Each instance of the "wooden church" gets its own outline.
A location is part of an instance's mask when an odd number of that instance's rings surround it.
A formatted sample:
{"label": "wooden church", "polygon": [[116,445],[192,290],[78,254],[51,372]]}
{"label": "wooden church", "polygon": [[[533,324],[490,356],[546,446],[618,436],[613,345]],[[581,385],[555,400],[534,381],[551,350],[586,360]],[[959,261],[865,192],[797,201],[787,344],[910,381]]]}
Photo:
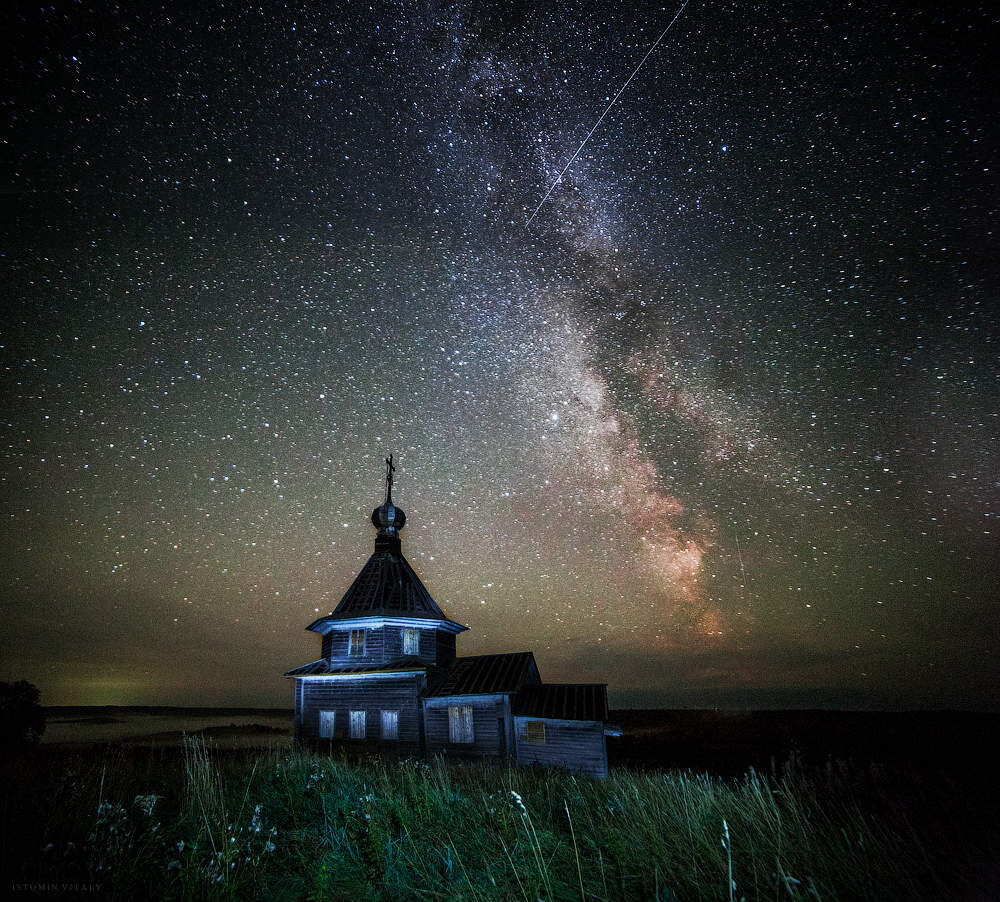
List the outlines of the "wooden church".
{"label": "wooden church", "polygon": [[321,657],[284,674],[294,680],[295,742],[320,748],[343,745],[405,755],[442,755],[458,758],[512,758],[519,763],[557,766],[600,778],[608,773],[605,733],[608,712],[606,684],[543,684],[531,651],[458,658],[455,638],[468,628],[452,620],[439,608],[402,553],[400,535],[407,516],[392,500],[393,466],[391,457],[386,460],[386,497],[370,518],[377,531],[373,553],[333,612],[305,627],[322,636]]}

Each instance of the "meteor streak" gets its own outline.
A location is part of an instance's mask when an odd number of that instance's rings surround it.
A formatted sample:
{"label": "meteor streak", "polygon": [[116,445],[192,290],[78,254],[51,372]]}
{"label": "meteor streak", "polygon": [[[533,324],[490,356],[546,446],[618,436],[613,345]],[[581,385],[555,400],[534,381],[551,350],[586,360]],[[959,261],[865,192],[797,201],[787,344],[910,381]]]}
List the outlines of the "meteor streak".
{"label": "meteor streak", "polygon": [[663,39],[680,16],[688,4],[689,0],[684,0],[683,4],[670,22],[649,49],[638,65],[605,109],[559,175],[550,187],[524,225],[528,227],[552,192],[580,153],[595,131],[646,61]]}

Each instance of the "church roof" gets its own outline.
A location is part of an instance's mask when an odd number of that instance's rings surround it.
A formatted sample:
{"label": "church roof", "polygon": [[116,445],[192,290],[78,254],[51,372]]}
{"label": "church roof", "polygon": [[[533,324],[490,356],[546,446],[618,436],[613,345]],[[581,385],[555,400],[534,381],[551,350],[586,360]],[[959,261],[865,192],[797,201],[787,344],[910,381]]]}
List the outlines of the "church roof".
{"label": "church roof", "polygon": [[512,702],[512,713],[516,716],[523,716],[569,720],[604,721],[608,720],[607,684],[542,684],[527,686],[520,690]]}
{"label": "church roof", "polygon": [[448,620],[399,550],[377,549],[368,560],[333,612],[317,622],[375,616],[420,618],[421,619]]}
{"label": "church roof", "polygon": [[454,632],[466,629],[451,621],[437,605],[402,553],[399,533],[406,523],[406,515],[393,501],[391,496],[394,468],[391,455],[386,461],[386,494],[384,503],[373,511],[371,521],[377,530],[374,552],[332,613],[313,622],[306,629],[324,633],[323,625],[337,621],[368,617],[408,618],[443,621]]}
{"label": "church roof", "polygon": [[518,692],[524,685],[540,680],[532,652],[514,653],[463,657],[455,659],[441,679],[426,692],[426,697],[446,697],[451,696]]}

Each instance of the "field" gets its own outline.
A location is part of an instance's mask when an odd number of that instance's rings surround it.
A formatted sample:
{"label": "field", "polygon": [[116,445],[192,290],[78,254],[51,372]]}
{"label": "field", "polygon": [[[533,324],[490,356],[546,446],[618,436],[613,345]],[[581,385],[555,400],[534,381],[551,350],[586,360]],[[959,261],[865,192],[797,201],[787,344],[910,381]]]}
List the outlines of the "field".
{"label": "field", "polygon": [[[614,770],[605,782],[499,764],[469,765],[298,753],[291,746],[286,713],[94,709],[51,711],[49,740],[34,749],[6,754],[2,774],[2,873],[11,896],[141,899],[466,899],[470,900],[643,899],[820,899],[825,900],[996,899],[1000,890],[1000,852],[993,797],[1000,787],[993,766],[997,717],[972,715],[863,715],[810,712],[615,712],[625,735],[609,743]],[[92,741],[102,725],[116,741]]]}

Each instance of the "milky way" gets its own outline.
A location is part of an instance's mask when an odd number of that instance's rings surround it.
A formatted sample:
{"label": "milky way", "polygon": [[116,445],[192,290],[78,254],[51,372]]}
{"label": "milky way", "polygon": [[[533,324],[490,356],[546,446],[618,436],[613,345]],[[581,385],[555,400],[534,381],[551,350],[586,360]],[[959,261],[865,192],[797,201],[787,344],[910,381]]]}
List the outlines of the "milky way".
{"label": "milky way", "polygon": [[403,551],[449,616],[471,628],[459,641],[462,654],[532,649],[546,681],[608,681],[613,705],[996,707],[998,437],[996,123],[988,11],[888,5],[698,4],[692,0],[567,169],[567,162],[679,8],[594,3],[301,5],[272,9],[60,5],[13,14],[4,153],[3,493],[4,679],[32,679],[46,703],[289,704],[283,672],[318,652],[304,625],[334,607],[373,547],[369,511],[381,501],[382,456],[396,453],[396,500],[408,512]]}

